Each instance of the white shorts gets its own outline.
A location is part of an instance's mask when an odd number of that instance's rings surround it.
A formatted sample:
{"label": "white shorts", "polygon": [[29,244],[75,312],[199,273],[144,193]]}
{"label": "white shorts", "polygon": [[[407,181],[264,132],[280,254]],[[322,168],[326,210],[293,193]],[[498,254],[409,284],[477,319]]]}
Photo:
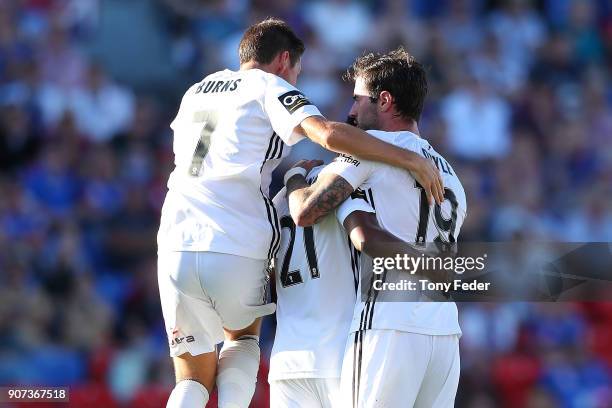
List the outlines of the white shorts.
{"label": "white shorts", "polygon": [[459,335],[427,335],[391,330],[371,330],[361,331],[362,337],[358,333],[351,333],[346,348],[341,377],[341,393],[342,407],[362,407],[366,408],[401,407],[433,408],[442,407],[453,407],[458,385],[460,372]]}
{"label": "white shorts", "polygon": [[276,380],[270,382],[270,408],[330,408],[339,407],[340,378],[298,378],[298,379]]}
{"label": "white shorts", "polygon": [[234,330],[246,328],[257,318],[274,312],[275,304],[267,304],[267,284],[266,261],[213,252],[161,251],[158,254],[158,280],[162,310],[170,348],[170,355],[174,357],[188,352],[193,356],[217,350],[216,345],[224,340],[223,328]]}

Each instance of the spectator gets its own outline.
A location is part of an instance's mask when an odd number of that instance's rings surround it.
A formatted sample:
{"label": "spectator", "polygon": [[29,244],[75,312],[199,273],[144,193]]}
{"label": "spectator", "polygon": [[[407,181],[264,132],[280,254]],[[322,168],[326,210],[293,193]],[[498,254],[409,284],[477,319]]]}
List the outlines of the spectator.
{"label": "spectator", "polygon": [[532,6],[532,0],[505,0],[503,8],[498,11],[494,11],[490,17],[490,28],[498,39],[505,61],[511,63],[516,60],[521,66],[528,66],[534,55],[546,38],[546,32],[544,23],[541,16],[536,13]]}
{"label": "spectator", "polygon": [[371,22],[369,12],[362,3],[357,3],[346,0],[334,0],[330,1],[319,1],[309,4],[305,9],[306,20],[315,31],[327,48],[336,56],[335,61],[339,68],[344,68],[349,64],[352,57],[364,42],[367,34],[371,29]]}
{"label": "spectator", "polygon": [[44,46],[40,48],[38,57],[42,73],[43,80],[57,85],[66,90],[76,86],[82,85],[85,78],[86,68],[87,64],[85,58],[81,53],[74,45],[70,43],[69,33],[58,20],[54,20],[46,39]]}
{"label": "spectator", "polygon": [[40,146],[39,134],[33,129],[29,118],[26,111],[17,106],[8,106],[4,107],[0,107],[0,171],[11,173],[21,168],[27,167],[37,154],[39,150]]}
{"label": "spectator", "polygon": [[129,125],[132,119],[134,111],[134,99],[132,94],[126,89],[112,82],[106,75],[101,67],[94,64],[88,69],[84,87],[75,89],[71,94],[69,105],[75,117],[78,128],[81,132],[92,140],[97,142],[109,140],[119,132],[125,130]]}
{"label": "spectator", "polygon": [[[76,405],[93,406],[92,397],[102,407],[161,405],[173,383],[156,283],[154,250],[159,211],[172,163],[172,136],[169,127],[187,82],[222,66],[236,66],[236,43],[249,21],[275,15],[287,19],[306,41],[300,86],[329,118],[345,120],[353,89],[339,78],[354,56],[365,50],[385,50],[403,43],[428,69],[429,91],[420,126],[422,133],[449,160],[465,185],[470,209],[460,237],[465,241],[512,241],[528,244],[534,240],[589,242],[612,241],[612,77],[612,8],[604,1],[462,0],[458,1],[388,0],[381,5],[371,1],[164,0],[163,4],[138,0],[126,15],[124,2],[91,0],[0,0],[0,248],[0,384],[69,385]],[[456,406],[611,407],[612,315],[603,303],[567,304],[473,304],[460,304],[462,324],[462,374]],[[138,40],[138,29],[130,38],[139,44],[138,59],[128,64],[137,76],[121,71],[125,48],[97,38],[104,26],[111,35],[116,24],[129,31],[131,24],[141,24],[156,41]],[[324,155],[314,144],[300,143],[287,160]],[[264,357],[254,407],[267,406]],[[269,350],[275,323],[267,318],[262,334],[262,350]],[[121,24],[127,14],[143,19]],[[174,78],[169,84],[160,78],[169,71]],[[166,68],[146,61],[171,61]],[[521,260],[527,265],[540,253]]]}
{"label": "spectator", "polygon": [[508,103],[490,90],[487,84],[483,83],[475,78],[471,78],[462,86],[447,96],[442,102],[441,112],[449,132],[448,142],[452,153],[462,158],[476,160],[482,160],[500,158],[507,154],[510,146],[510,117],[511,111]]}

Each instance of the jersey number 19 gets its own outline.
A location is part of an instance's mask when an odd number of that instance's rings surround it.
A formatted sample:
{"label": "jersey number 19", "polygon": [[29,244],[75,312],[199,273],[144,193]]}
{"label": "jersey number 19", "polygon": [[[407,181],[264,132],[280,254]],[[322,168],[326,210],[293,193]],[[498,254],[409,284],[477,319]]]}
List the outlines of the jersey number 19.
{"label": "jersey number 19", "polygon": [[[449,201],[451,206],[451,212],[450,219],[445,219],[442,213],[441,205],[436,203],[434,207],[434,223],[439,234],[434,240],[434,242],[453,243],[456,241],[456,237],[453,235],[456,225],[458,202],[453,191],[448,188],[444,188],[444,199]],[[416,237],[416,243],[422,243],[427,242],[427,229],[429,221],[430,211],[430,207],[427,198],[426,192],[420,184],[416,182],[415,187],[419,189],[421,194],[420,201],[419,222]]]}

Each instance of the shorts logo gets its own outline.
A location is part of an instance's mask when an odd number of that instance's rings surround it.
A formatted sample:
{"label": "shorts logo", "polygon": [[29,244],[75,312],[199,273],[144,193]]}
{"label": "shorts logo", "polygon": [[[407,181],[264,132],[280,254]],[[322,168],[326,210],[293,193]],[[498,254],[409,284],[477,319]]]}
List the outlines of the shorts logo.
{"label": "shorts logo", "polygon": [[177,331],[176,329],[172,331],[172,337],[170,342],[171,346],[179,345],[180,344],[184,342],[189,343],[194,342],[195,340],[194,336],[190,335],[181,337],[178,336],[178,329]]}
{"label": "shorts logo", "polygon": [[288,112],[292,114],[294,112],[299,108],[306,105],[311,105],[311,103],[301,92],[297,90],[293,90],[283,94],[277,98],[285,108]]}

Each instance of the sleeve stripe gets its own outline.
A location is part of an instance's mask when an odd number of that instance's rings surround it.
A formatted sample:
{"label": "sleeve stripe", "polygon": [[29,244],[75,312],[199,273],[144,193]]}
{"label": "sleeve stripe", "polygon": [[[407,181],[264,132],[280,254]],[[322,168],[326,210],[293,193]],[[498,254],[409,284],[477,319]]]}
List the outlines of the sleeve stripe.
{"label": "sleeve stripe", "polygon": [[273,204],[269,198],[265,197],[264,193],[260,190],[265,203],[268,219],[272,229],[272,237],[267,256],[269,260],[275,257],[278,250],[279,245],[280,241],[280,229],[277,211]]}
{"label": "sleeve stripe", "polygon": [[[280,228],[277,210],[276,209],[271,199],[264,194],[260,187],[260,191],[266,207],[268,220],[272,229],[272,237],[267,255],[269,260],[275,257],[278,251],[280,244]],[[273,158],[281,158],[284,144],[276,133],[273,133],[270,139],[268,147],[264,159],[260,168],[260,173],[261,173],[265,164]],[[280,148],[279,157],[275,157],[279,148],[279,141],[280,143]]]}
{"label": "sleeve stripe", "polygon": [[374,205],[374,200],[372,190],[370,187],[368,190],[368,194],[370,199],[369,203],[372,207],[375,211],[376,210],[375,203]]}
{"label": "sleeve stripe", "polygon": [[275,158],[277,159],[281,159],[282,157],[285,144],[285,142],[277,136],[280,143],[280,149],[277,157]]}
{"label": "sleeve stripe", "polygon": [[356,259],[354,253],[356,251],[351,242],[350,237],[347,236],[348,245],[351,261],[351,266],[353,274],[354,282],[355,292],[357,295],[358,287],[358,280],[359,278],[357,268]]}
{"label": "sleeve stripe", "polygon": [[279,147],[279,143],[280,139],[276,133],[275,132],[273,136],[274,142],[274,147],[272,152],[270,156],[270,158],[276,158],[277,151]]}

